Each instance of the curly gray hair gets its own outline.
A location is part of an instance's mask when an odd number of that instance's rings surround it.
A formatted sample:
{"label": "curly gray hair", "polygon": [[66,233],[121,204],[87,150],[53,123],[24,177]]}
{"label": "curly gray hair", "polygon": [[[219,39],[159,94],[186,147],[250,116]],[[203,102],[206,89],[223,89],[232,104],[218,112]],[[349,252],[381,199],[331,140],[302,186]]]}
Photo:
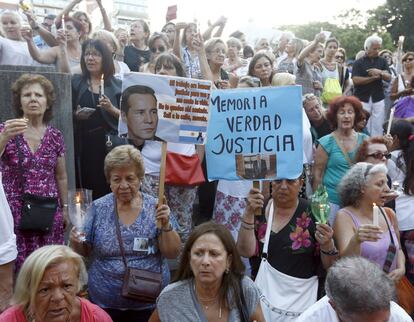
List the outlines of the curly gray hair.
{"label": "curly gray hair", "polygon": [[345,175],[342,179],[337,188],[339,195],[342,207],[351,206],[357,205],[358,201],[361,197],[363,188],[364,188],[369,180],[376,174],[381,173],[387,174],[387,167],[383,164],[375,164],[375,165],[365,162],[359,162],[352,167]]}

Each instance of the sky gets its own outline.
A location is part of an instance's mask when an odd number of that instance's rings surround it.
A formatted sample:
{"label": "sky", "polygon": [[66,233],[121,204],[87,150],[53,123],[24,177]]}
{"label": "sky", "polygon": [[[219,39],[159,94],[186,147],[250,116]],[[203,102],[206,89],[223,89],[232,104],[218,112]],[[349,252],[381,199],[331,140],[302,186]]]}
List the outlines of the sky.
{"label": "sky", "polygon": [[165,20],[165,14],[168,6],[177,4],[177,21],[192,21],[196,18],[200,23],[201,29],[204,30],[207,24],[208,19],[214,21],[222,15],[227,17],[228,21],[225,29],[224,36],[233,31],[239,29],[243,31],[256,30],[270,31],[271,28],[289,24],[304,24],[314,21],[326,21],[335,23],[334,17],[347,9],[354,8],[366,13],[366,10],[374,9],[385,2],[385,0],[285,0],[252,0],[248,1],[244,0],[208,0],[204,1],[196,0],[148,0],[149,12],[154,30],[159,30],[162,26]]}

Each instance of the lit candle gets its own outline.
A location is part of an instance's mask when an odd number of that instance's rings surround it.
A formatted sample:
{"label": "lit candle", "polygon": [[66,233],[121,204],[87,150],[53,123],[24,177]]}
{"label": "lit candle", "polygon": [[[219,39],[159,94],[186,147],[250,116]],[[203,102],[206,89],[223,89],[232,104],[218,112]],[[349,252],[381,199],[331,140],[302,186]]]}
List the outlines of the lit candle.
{"label": "lit candle", "polygon": [[104,94],[104,74],[102,74],[100,84],[100,93],[102,97]]}
{"label": "lit candle", "polygon": [[391,108],[390,112],[390,116],[389,118],[387,130],[386,134],[390,134],[390,131],[392,123],[394,117],[395,107],[393,108]]}
{"label": "lit candle", "polygon": [[63,15],[62,18],[62,29],[65,30],[65,19]]}
{"label": "lit candle", "polygon": [[80,195],[76,196],[76,200],[75,209],[77,218],[81,216],[81,209],[80,196],[78,196]]}
{"label": "lit candle", "polygon": [[373,225],[378,226],[379,224],[379,208],[374,202],[373,204]]}

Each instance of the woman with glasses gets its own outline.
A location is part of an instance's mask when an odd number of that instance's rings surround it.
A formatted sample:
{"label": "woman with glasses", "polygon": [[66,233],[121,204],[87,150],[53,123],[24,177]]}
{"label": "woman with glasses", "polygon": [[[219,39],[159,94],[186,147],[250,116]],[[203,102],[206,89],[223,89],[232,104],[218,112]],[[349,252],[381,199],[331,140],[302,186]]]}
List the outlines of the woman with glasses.
{"label": "woman with glasses", "polygon": [[305,310],[317,300],[318,286],[318,272],[323,266],[326,270],[335,260],[338,254],[332,238],[333,230],[326,224],[317,224],[317,220],[312,213],[308,201],[298,197],[298,193],[303,183],[303,177],[297,178],[272,180],[271,186],[272,188],[271,197],[264,210],[264,216],[255,217],[256,210],[262,210],[265,205],[264,197],[259,189],[254,188],[250,190],[241,223],[241,228],[238,236],[237,245],[240,255],[247,257],[251,257],[255,255],[266,256],[267,260],[262,260],[256,277],[256,281],[262,294],[262,309],[267,321],[293,321]]}
{"label": "woman with glasses", "polygon": [[155,68],[155,62],[158,56],[163,53],[169,50],[169,41],[167,37],[164,33],[160,33],[156,32],[151,35],[151,36],[148,43],[149,48],[151,52],[151,56],[150,61],[146,63],[140,67],[140,72],[149,73],[155,73],[154,66]]}
{"label": "woman with glasses", "polygon": [[394,79],[392,83],[390,98],[395,101],[402,97],[407,96],[414,94],[414,91],[411,84],[414,77],[414,52],[406,52],[402,57],[403,68],[403,72]]}
{"label": "woman with glasses", "polygon": [[81,66],[82,74],[72,75],[72,103],[75,120],[75,155],[78,187],[86,188],[93,190],[93,198],[96,199],[108,193],[109,189],[103,170],[104,159],[107,152],[106,145],[109,134],[117,134],[119,111],[119,102],[121,91],[121,81],[114,77],[115,70],[112,55],[107,45],[100,40],[88,39],[82,45]]}
{"label": "woman with glasses", "polygon": [[334,221],[336,212],[339,210],[339,197],[337,191],[337,186],[341,179],[350,168],[354,162],[355,153],[358,147],[368,135],[362,133],[358,133],[354,130],[355,124],[362,118],[362,103],[355,97],[340,96],[334,99],[329,106],[327,114],[327,118],[329,122],[334,130],[333,132],[319,139],[319,144],[314,158],[315,162],[313,169],[313,190],[316,190],[320,184],[323,184],[327,190],[330,203],[331,212],[328,219],[332,225]]}
{"label": "woman with glasses", "polygon": [[359,162],[352,167],[342,179],[338,189],[342,207],[337,214],[334,225],[334,237],[337,244],[340,256],[362,256],[378,264],[388,275],[391,279],[397,282],[405,273],[405,258],[401,247],[398,223],[394,211],[384,206],[389,190],[387,183],[387,167],[382,163],[374,164],[363,162]]}
{"label": "woman with glasses", "polygon": [[395,209],[397,214],[398,226],[400,231],[402,247],[407,257],[406,270],[406,274],[411,283],[414,284],[414,218],[413,214],[414,196],[414,128],[410,122],[403,120],[398,120],[393,122],[390,132],[393,138],[393,143],[391,147],[391,158],[388,163],[389,176],[393,182],[394,188],[400,193],[395,201],[396,205]]}
{"label": "woman with glasses", "polygon": [[168,47],[171,48],[173,47],[175,36],[175,24],[172,22],[167,22],[162,28],[161,32],[165,34],[167,36],[169,45]]}

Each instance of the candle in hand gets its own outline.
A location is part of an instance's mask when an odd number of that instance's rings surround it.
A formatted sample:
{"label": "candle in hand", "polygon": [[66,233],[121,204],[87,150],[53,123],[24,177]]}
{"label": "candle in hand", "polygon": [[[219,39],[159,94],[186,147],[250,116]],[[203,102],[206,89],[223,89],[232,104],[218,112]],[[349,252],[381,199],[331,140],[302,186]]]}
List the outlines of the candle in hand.
{"label": "candle in hand", "polygon": [[104,74],[102,74],[100,84],[100,95],[103,96],[104,94]]}
{"label": "candle in hand", "polygon": [[390,131],[394,116],[395,108],[391,108],[390,111],[390,115],[388,123],[387,131],[386,134],[390,134]]}
{"label": "candle in hand", "polygon": [[65,30],[65,18],[66,17],[62,16],[62,29]]}
{"label": "candle in hand", "polygon": [[373,225],[374,225],[378,226],[379,224],[379,208],[374,202],[373,205]]}

